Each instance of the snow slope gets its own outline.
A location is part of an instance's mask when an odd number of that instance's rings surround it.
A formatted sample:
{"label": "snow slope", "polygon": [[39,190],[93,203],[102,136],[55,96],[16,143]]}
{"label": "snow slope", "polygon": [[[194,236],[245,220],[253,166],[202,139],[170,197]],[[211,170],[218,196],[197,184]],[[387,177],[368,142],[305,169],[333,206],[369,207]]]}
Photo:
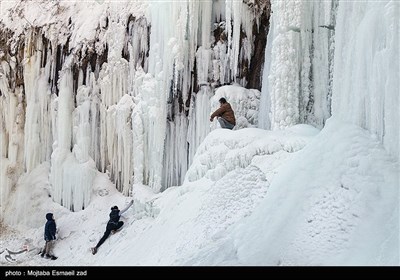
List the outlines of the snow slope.
{"label": "snow slope", "polygon": [[[285,130],[272,132],[253,128],[232,131],[217,129],[210,133],[199,148],[182,186],[170,188],[160,194],[155,194],[146,186],[136,186],[134,206],[123,216],[126,224],[121,232],[111,236],[100,248],[97,255],[91,256],[89,246],[94,246],[104,231],[109,209],[114,204],[122,207],[130,199],[116,192],[104,174],[96,178],[96,190],[89,207],[82,211],[71,213],[46,199],[40,204],[49,206],[46,210],[36,207],[38,211],[26,213],[28,217],[36,217],[28,225],[32,228],[18,233],[8,233],[2,238],[3,246],[15,251],[27,243],[32,251],[15,256],[17,265],[261,265],[399,265],[398,222],[398,163],[385,152],[379,142],[357,126],[345,124],[331,119],[320,133],[312,127],[301,125]],[[42,244],[43,221],[38,220],[50,209],[54,211],[60,231],[60,238],[55,249],[58,260],[51,262],[34,255]],[[42,169],[41,184],[29,185],[37,192],[43,191],[46,180],[46,172]],[[15,197],[22,197],[27,194],[16,192]],[[1,260],[2,264],[9,264],[4,258],[4,251]]]}
{"label": "snow slope", "polygon": [[[245,84],[238,67],[252,52],[253,24],[259,21],[247,6],[255,1],[176,1],[159,6],[141,1],[0,1],[2,41],[0,73],[0,151],[1,231],[0,264],[39,265],[393,265],[399,265],[399,63],[399,5],[395,0],[369,1],[272,1],[273,14],[268,40],[262,93],[233,85],[212,89],[212,82]],[[253,128],[260,119],[260,127],[287,130],[267,131],[250,128],[231,131],[218,129],[209,133],[208,113],[217,105],[218,97],[229,93],[236,112],[250,114],[240,123]],[[110,207],[116,205],[122,206],[130,200],[128,193],[134,197],[136,203],[125,215],[126,226],[121,232],[107,240],[96,256],[90,255],[89,247],[95,245],[103,233]],[[59,228],[59,238],[55,252],[60,258],[52,263],[35,255],[43,244],[43,228],[45,213],[54,211]],[[211,47],[211,30],[218,31],[225,24],[227,39]],[[95,48],[94,68],[80,65],[80,53],[92,53]],[[199,92],[191,94],[192,73],[196,72]],[[302,125],[290,127],[304,122],[324,129],[316,136],[315,129]],[[215,29],[211,29],[210,18],[224,18]],[[183,182],[182,186],[170,188],[159,194],[153,193]],[[18,251],[27,247],[29,252],[13,253]],[[31,27],[39,27],[39,34]]]}
{"label": "snow slope", "polygon": [[238,247],[238,258],[242,264],[251,263],[257,265],[399,265],[399,164],[383,150],[377,139],[355,125],[349,125],[330,119],[320,134],[288,163],[271,184],[268,194],[249,219],[235,230],[234,240]]}

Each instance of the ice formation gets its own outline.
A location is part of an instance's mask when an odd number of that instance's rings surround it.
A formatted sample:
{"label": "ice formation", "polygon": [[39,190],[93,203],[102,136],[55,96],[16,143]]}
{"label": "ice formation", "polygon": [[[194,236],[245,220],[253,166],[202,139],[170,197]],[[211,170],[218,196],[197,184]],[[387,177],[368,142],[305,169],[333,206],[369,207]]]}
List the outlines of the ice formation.
{"label": "ice formation", "polygon": [[225,96],[237,112],[238,127],[259,127],[267,129],[280,129],[303,123],[322,128],[329,117],[336,116],[367,129],[379,139],[395,159],[399,160],[399,64],[394,62],[399,60],[399,7],[395,1],[274,1],[226,0],[190,1],[153,2],[143,1],[34,1],[1,1],[0,40],[1,178],[2,204],[22,174],[32,172],[40,163],[49,162],[53,199],[70,209],[80,210],[89,204],[95,169],[107,173],[119,191],[126,195],[130,194],[133,184],[146,184],[156,192],[181,184],[199,146],[208,133],[218,125],[209,123],[209,114],[218,107],[218,97]]}

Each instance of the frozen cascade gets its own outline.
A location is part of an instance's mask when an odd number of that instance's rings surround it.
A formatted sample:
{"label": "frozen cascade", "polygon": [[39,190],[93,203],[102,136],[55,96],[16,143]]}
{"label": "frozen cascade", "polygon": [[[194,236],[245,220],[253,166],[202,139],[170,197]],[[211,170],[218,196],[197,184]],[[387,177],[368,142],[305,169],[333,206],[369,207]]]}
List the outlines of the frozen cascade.
{"label": "frozen cascade", "polygon": [[[247,85],[245,69],[250,68],[250,62],[254,47],[252,41],[248,39],[253,37],[253,25],[258,14],[257,9],[251,10],[248,5],[237,1],[225,1],[225,6],[217,1],[181,1],[173,5],[157,3],[156,11],[152,10],[152,30],[150,40],[149,72],[156,77],[162,75],[160,92],[165,92],[167,107],[166,115],[168,122],[166,126],[166,139],[177,139],[172,142],[165,140],[174,147],[165,146],[163,166],[171,170],[177,174],[170,174],[164,171],[163,182],[164,188],[173,185],[179,185],[182,181],[185,170],[191,163],[194,152],[205,135],[190,135],[199,129],[206,133],[208,118],[194,121],[191,109],[198,106],[189,107],[190,101],[202,100],[203,86],[209,86],[213,87],[235,81],[243,86]],[[221,22],[214,22],[214,27],[220,34],[211,39],[211,22],[217,19]],[[189,157],[182,152],[180,160],[174,159],[179,156],[170,151],[180,151],[183,149],[188,151]],[[182,112],[189,116],[189,121],[182,122]],[[194,81],[192,75],[192,69],[196,65],[196,75]],[[191,94],[200,95],[200,98],[191,98]],[[230,30],[235,30],[232,36]],[[212,108],[208,107],[209,114]],[[181,133],[178,137],[175,133]],[[187,145],[183,142],[187,139]]]}
{"label": "frozen cascade", "polygon": [[134,176],[133,181],[137,184],[144,184],[150,186],[153,190],[158,191],[161,189],[161,185],[163,162],[163,155],[164,149],[165,127],[166,123],[159,115],[165,113],[165,103],[158,97],[160,84],[161,82],[156,80],[151,74],[143,72],[143,69],[138,68],[133,79],[136,91],[134,99],[135,103],[132,114],[133,148]]}
{"label": "frozen cascade", "polygon": [[73,113],[73,153],[75,157],[79,163],[83,163],[89,160],[90,134],[90,105],[89,94],[90,88],[85,86],[81,86],[78,90],[76,98],[77,100],[77,106]]}
{"label": "frozen cascade", "polygon": [[140,102],[133,107],[131,119],[132,119],[132,133],[133,131],[132,140],[132,147],[134,156],[133,157],[133,167],[134,175],[133,184],[141,184],[145,182],[144,177],[145,179],[145,155],[146,157],[145,148],[145,138],[143,118],[141,117],[145,115],[145,110],[143,107],[143,102]]}
{"label": "frozen cascade", "polygon": [[[108,46],[108,62],[103,63],[99,76],[98,82],[100,87],[100,129],[100,135],[101,171],[110,171],[110,178],[115,183],[117,188],[125,194],[127,194],[129,190],[132,173],[125,173],[132,171],[131,161],[132,141],[130,127],[131,129],[130,120],[126,118],[131,115],[132,103],[131,97],[126,96],[128,88],[128,77],[129,65],[127,60],[122,57],[123,41],[126,26],[121,22],[117,16],[111,14],[109,18],[109,27],[104,36]],[[109,8],[113,10],[115,6]]]}
{"label": "frozen cascade", "polygon": [[337,16],[334,70],[333,83],[332,114],[367,129],[382,141],[387,150],[398,160],[400,159],[400,118],[398,109],[400,104],[399,93],[400,60],[399,53],[399,25],[400,9],[397,1],[384,1],[352,2],[340,3]]}
{"label": "frozen cascade", "polygon": [[[29,47],[25,49],[26,64],[24,66],[24,81],[26,108],[25,137],[25,141],[24,145],[25,149],[25,164],[26,172],[30,172],[39,164],[50,159],[52,148],[53,139],[51,133],[51,120],[47,111],[51,101],[51,92],[47,81],[48,77],[49,63],[43,68],[40,67],[42,56],[42,52],[43,48],[41,40],[36,40],[35,35],[31,33],[26,39],[26,43]],[[36,48],[42,51],[34,51],[34,48]]]}
{"label": "frozen cascade", "polygon": [[399,159],[399,114],[392,104],[399,104],[399,64],[389,62],[399,60],[399,35],[396,31],[399,27],[399,7],[393,1],[365,2],[342,2],[333,0],[331,1],[272,1],[272,16],[266,51],[260,113],[260,127],[276,129],[283,128],[299,123],[306,123],[322,128],[330,116],[337,116],[367,129],[378,137],[395,158]]}
{"label": "frozen cascade", "polygon": [[87,156],[88,152],[88,141],[84,141],[88,134],[87,132],[82,133],[82,129],[88,126],[88,104],[85,104],[85,92],[82,88],[78,95],[80,104],[76,110],[75,116],[79,119],[77,127],[77,136],[81,136],[71,152],[73,124],[73,90],[72,86],[73,82],[71,70],[67,68],[62,71],[59,85],[60,89],[59,96],[57,102],[57,113],[55,117],[57,128],[56,140],[54,143],[54,150],[51,157],[51,162],[50,181],[52,186],[51,193],[53,200],[73,211],[77,211],[82,209],[89,204],[93,181],[95,176],[95,165],[92,159]]}
{"label": "frozen cascade", "polygon": [[198,147],[210,131],[211,129],[210,124],[208,121],[210,115],[210,111],[211,105],[210,100],[212,96],[212,91],[209,86],[201,86],[200,90],[197,94],[192,96],[192,100],[191,105],[189,113],[188,137],[187,141],[189,145],[188,155],[189,157],[188,161],[191,163]]}
{"label": "frozen cascade", "polygon": [[[19,46],[26,53],[16,59],[17,67],[24,59],[24,72],[21,76],[25,84],[27,101],[27,111],[30,121],[26,126],[25,143],[20,145],[29,147],[30,152],[23,153],[24,161],[23,165],[27,171],[33,170],[41,162],[51,159],[59,165],[50,167],[51,172],[62,173],[65,168],[62,162],[68,157],[66,152],[61,152],[59,116],[63,98],[56,98],[61,90],[59,70],[69,68],[71,72],[70,92],[72,104],[68,111],[74,114],[66,126],[71,128],[70,146],[63,147],[73,153],[73,159],[80,163],[93,160],[98,170],[108,173],[118,189],[127,195],[132,183],[149,185],[155,191],[163,190],[170,186],[180,184],[198,146],[211,129],[208,119],[211,109],[209,100],[216,86],[237,82],[242,86],[246,86],[254,48],[253,32],[259,25],[258,15],[267,12],[264,8],[245,2],[208,0],[153,3],[139,1],[122,3],[110,2],[85,4],[76,2],[44,3],[38,11],[32,3],[3,4],[9,14],[17,13],[22,7],[25,18],[32,22],[36,13],[41,14],[34,20],[39,29],[32,30],[27,22],[26,31],[13,24],[18,22],[5,18],[0,19],[17,35],[26,34],[26,48]],[[56,199],[71,209],[68,198],[61,199],[63,184],[51,174],[59,194]],[[18,40],[16,35],[11,41],[18,50]],[[89,22],[88,11],[97,19]],[[122,106],[130,97],[129,107]],[[10,137],[4,137],[3,143],[8,142]],[[25,10],[30,10],[31,14],[25,14]]]}
{"label": "frozen cascade", "polygon": [[338,1],[293,1],[289,2],[281,1],[272,1],[273,14],[267,41],[271,43],[266,46],[266,58],[264,68],[262,104],[260,127],[276,129],[283,128],[299,123],[307,123],[322,128],[325,122],[331,115],[332,80],[333,70],[333,56],[336,12]]}
{"label": "frozen cascade", "polygon": [[90,157],[95,161],[96,166],[100,171],[104,171],[104,166],[102,154],[101,152],[102,134],[100,133],[102,128],[100,118],[100,113],[103,107],[101,105],[101,99],[99,93],[99,87],[95,81],[94,73],[91,73],[88,75],[89,79],[87,85],[81,85],[81,86],[90,88],[88,98],[90,106],[89,111],[90,139],[89,153]]}
{"label": "frozen cascade", "polygon": [[[38,28],[34,33],[29,27],[24,31],[2,16],[3,32],[15,32],[15,36],[6,35],[13,50],[2,52],[2,77],[14,82],[10,84],[2,82],[2,108],[7,108],[7,113],[2,114],[2,155],[6,158],[12,174],[14,169],[30,171],[43,161],[47,161],[54,152],[58,131],[55,107],[61,103],[55,98],[58,93],[59,71],[69,56],[73,78],[74,112],[79,86],[88,86],[89,118],[90,134],[74,133],[71,144],[76,146],[74,157],[79,161],[78,150],[86,146],[85,141],[90,140],[89,156],[103,172],[109,171],[118,189],[126,193],[132,182],[147,184],[156,191],[180,184],[198,146],[213,126],[209,124],[206,116],[217,107],[204,96],[214,96],[216,87],[234,82],[243,87],[248,87],[257,41],[255,36],[261,27],[267,1],[187,1],[155,3],[138,2],[122,8],[118,3],[90,4],[99,21],[90,24],[88,32],[83,34],[82,23],[77,16],[71,16],[71,30],[66,25],[72,12],[81,10],[77,6],[72,9],[66,1],[59,4],[68,8],[60,13],[61,19],[57,25],[65,34],[52,31],[53,17],[46,29],[44,18],[37,19]],[[321,128],[332,114],[368,129],[380,139],[388,150],[398,158],[399,150],[398,112],[388,104],[398,104],[398,65],[388,63],[398,58],[398,34],[394,32],[398,26],[398,6],[391,1],[349,3],[334,0],[330,1],[272,1],[273,20],[265,50],[267,54],[259,114],[261,127],[276,129],[299,123],[307,123]],[[136,118],[120,130],[111,127],[112,114],[117,117],[118,113]],[[132,98],[131,111],[116,110],[124,96]],[[121,147],[107,145],[122,144],[123,150],[132,151],[131,160],[114,155]],[[16,115],[27,120],[23,130],[16,134]],[[18,157],[10,144],[22,137],[24,143],[18,143]],[[251,126],[258,122],[254,115],[244,116]],[[87,124],[72,123],[74,129],[82,130]],[[18,85],[22,80],[24,85],[24,90],[18,94]],[[374,30],[373,36],[365,37],[368,29]],[[54,5],[50,3],[47,8],[51,12]],[[18,8],[31,4],[19,3]],[[237,111],[248,109],[245,104]],[[24,107],[25,113],[15,113]],[[250,100],[253,109],[257,104]],[[121,131],[130,127],[131,132]],[[130,141],[121,140],[132,136]],[[6,13],[17,12],[12,9]]]}
{"label": "frozen cascade", "polygon": [[108,157],[110,161],[110,176],[113,181],[115,181],[117,188],[126,195],[129,193],[132,177],[133,166],[132,165],[132,159],[133,139],[131,127],[132,127],[131,121],[132,109],[134,105],[132,98],[128,95],[124,95],[117,105],[111,106],[107,111],[107,117],[106,121],[107,125],[107,145]]}
{"label": "frozen cascade", "polygon": [[270,100],[270,108],[271,112],[270,117],[271,125],[269,126],[273,129],[278,129],[291,126],[298,122],[299,85],[298,76],[299,71],[298,66],[298,55],[296,52],[296,42],[298,45],[298,33],[295,28],[299,29],[300,13],[295,11],[301,11],[300,7],[301,3],[300,1],[287,2],[283,1],[272,1],[272,9],[274,12],[272,17],[275,24],[271,27],[275,28],[269,32],[274,35],[269,37],[273,42],[272,47],[265,56],[271,60],[268,61],[270,70],[268,81],[263,81],[263,85],[268,85],[268,91]]}
{"label": "frozen cascade", "polygon": [[[24,158],[24,149],[23,145],[24,141],[24,131],[25,117],[23,87],[19,86],[12,90],[9,86],[5,79],[0,79],[0,91],[5,98],[0,98],[0,122],[1,126],[0,135],[0,155],[5,159],[0,165],[0,184],[1,188],[0,205],[1,210],[3,211],[9,194],[12,189],[17,183],[19,176],[24,172],[24,166],[23,162]],[[0,77],[3,77],[10,73],[10,69],[7,63],[3,62],[0,65]]]}
{"label": "frozen cascade", "polygon": [[[269,0],[141,1],[1,1],[0,28],[0,190],[1,223],[29,225],[27,212],[33,203],[48,201],[47,195],[67,209],[55,205],[58,212],[88,208],[84,213],[67,214],[62,222],[82,217],[82,231],[93,227],[86,221],[87,213],[97,212],[101,197],[88,207],[94,181],[108,184],[107,175],[123,195],[153,197],[155,193],[183,182],[190,184],[171,189],[137,208],[153,208],[150,215],[165,215],[156,221],[141,220],[116,241],[122,249],[111,254],[125,255],[125,242],[137,238],[147,242],[135,242],[144,250],[137,262],[183,264],[267,264],[278,265],[336,263],[398,264],[398,169],[400,133],[399,98],[399,6],[396,0],[368,1],[288,1],[272,0],[273,19],[269,22]],[[218,122],[209,123],[209,114],[219,107],[218,98],[225,96],[235,109],[237,125],[234,131],[218,129]],[[298,132],[315,129],[297,123],[307,123],[322,129],[318,137],[298,137]],[[25,196],[26,200],[18,200],[19,196],[39,188],[38,196]],[[276,172],[278,180],[272,183],[264,202],[260,201]],[[180,233],[188,233],[180,244],[173,242]],[[277,173],[276,163],[290,163]],[[378,141],[382,142],[391,157],[387,157]],[[201,210],[200,220],[192,214],[197,210]],[[242,222],[236,219],[237,213],[244,214]],[[111,190],[120,201],[127,199]],[[211,236],[210,247],[202,241]],[[31,183],[36,175],[44,179]],[[69,237],[80,235],[71,229]],[[275,131],[252,129],[257,126]],[[199,229],[206,235],[197,238]]]}
{"label": "frozen cascade", "polygon": [[[165,152],[164,156],[165,160],[163,166],[163,174],[164,182],[163,186],[174,185],[178,185],[186,173],[188,167],[187,165],[188,147],[187,140],[185,136],[187,135],[188,123],[186,116],[184,114],[180,114],[175,116],[175,122],[167,122],[167,136],[165,140]],[[168,149],[172,149],[172,151],[168,151]]]}

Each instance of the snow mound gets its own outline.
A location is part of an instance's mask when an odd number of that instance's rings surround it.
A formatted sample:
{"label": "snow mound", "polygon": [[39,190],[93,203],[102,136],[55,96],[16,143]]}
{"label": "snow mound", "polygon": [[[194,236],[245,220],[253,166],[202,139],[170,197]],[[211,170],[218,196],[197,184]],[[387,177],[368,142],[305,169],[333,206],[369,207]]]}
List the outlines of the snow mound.
{"label": "snow mound", "polygon": [[239,263],[257,265],[399,265],[399,241],[398,237],[399,227],[398,201],[399,195],[399,167],[397,162],[385,152],[378,140],[359,127],[330,120],[327,125],[317,137],[284,166],[271,184],[268,194],[251,216],[244,224],[236,228],[231,238],[235,241]]}
{"label": "snow mound", "polygon": [[[399,166],[397,161],[386,152],[376,137],[357,126],[330,119],[324,129],[316,135],[317,129],[304,125],[296,126],[286,130],[270,132],[252,128],[235,131],[218,129],[210,133],[200,147],[183,185],[169,188],[162,193],[155,194],[148,186],[133,185],[134,206],[123,215],[122,219],[125,223],[123,230],[107,239],[94,257],[88,249],[97,243],[104,231],[110,207],[114,205],[122,206],[130,200],[115,190],[105,174],[97,174],[91,204],[84,210],[73,213],[59,209],[53,204],[60,236],[55,248],[55,254],[60,257],[52,263],[35,256],[43,241],[43,229],[41,225],[19,233],[9,233],[2,239],[9,250],[18,251],[22,246],[29,244],[31,251],[14,256],[20,265],[116,265],[120,266],[143,265],[399,265],[399,223],[398,208]],[[7,252],[2,250],[1,263],[9,264],[4,259]],[[209,165],[200,162],[203,157],[209,161]],[[22,197],[19,187],[14,195]],[[38,214],[29,211],[27,218]]]}

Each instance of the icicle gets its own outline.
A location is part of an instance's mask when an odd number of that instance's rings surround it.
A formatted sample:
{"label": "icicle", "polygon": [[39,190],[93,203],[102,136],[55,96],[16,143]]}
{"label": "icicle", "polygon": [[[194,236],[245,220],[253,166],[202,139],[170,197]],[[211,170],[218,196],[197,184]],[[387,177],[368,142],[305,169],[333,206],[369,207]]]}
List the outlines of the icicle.
{"label": "icicle", "polygon": [[50,89],[48,83],[49,78],[45,70],[49,68],[52,61],[48,60],[44,70],[40,65],[42,58],[43,46],[40,39],[31,33],[26,42],[27,46],[34,45],[40,50],[33,52],[27,47],[25,51],[24,80],[26,107],[25,140],[24,146],[25,150],[24,154],[25,158],[25,167],[27,172],[31,171],[39,164],[50,159],[52,139],[51,135],[49,115],[47,111],[50,103]]}
{"label": "icicle", "polygon": [[74,118],[73,123],[74,140],[73,153],[75,157],[79,163],[83,163],[89,160],[89,156],[90,134],[91,136],[90,130],[89,115],[90,107],[89,94],[90,88],[84,86],[80,86],[77,91],[77,95],[76,98],[77,102],[77,106],[73,113]]}
{"label": "icicle", "polygon": [[107,112],[107,119],[106,123],[107,127],[107,144],[108,158],[110,162],[110,170],[111,179],[115,182],[118,189],[126,195],[128,195],[131,184],[131,178],[133,173],[132,158],[133,152],[132,141],[131,118],[133,103],[132,99],[129,95],[124,95],[116,106],[114,105],[109,108]]}
{"label": "icicle", "polygon": [[271,59],[269,68],[270,72],[268,76],[268,91],[271,99],[270,103],[271,105],[270,109],[271,113],[270,117],[272,129],[280,129],[291,126],[299,122],[299,110],[298,106],[299,102],[299,52],[298,48],[299,42],[299,37],[301,2],[299,1],[286,2],[280,1],[273,1],[272,5],[274,25],[273,38],[269,37],[270,41],[267,43],[272,44],[271,55],[267,54],[267,58]]}
{"label": "icicle", "polygon": [[210,131],[210,125],[209,121],[211,104],[210,106],[210,99],[212,95],[211,89],[207,86],[202,86],[200,90],[192,99],[191,103],[192,105],[189,112],[189,122],[187,140],[189,147],[188,154],[189,152],[189,167],[192,162],[197,149],[201,143]]}
{"label": "icicle", "polygon": [[[76,122],[78,130],[79,136],[77,143],[74,148],[74,155],[70,152],[72,141],[72,129],[73,121],[72,117],[73,105],[73,85],[72,74],[69,69],[65,69],[61,75],[59,86],[60,90],[57,102],[57,113],[55,117],[57,125],[57,135],[54,150],[51,159],[51,168],[50,181],[52,185],[52,196],[53,200],[73,211],[79,211],[89,204],[93,181],[95,176],[95,169],[94,162],[88,159],[88,139],[85,139],[89,133],[88,131],[82,131],[88,127],[87,123],[88,119],[88,105],[85,101],[87,94],[83,88],[80,90],[78,98],[79,104],[76,115],[77,117]],[[78,156],[78,159],[73,156]]]}
{"label": "icicle", "polygon": [[377,2],[340,2],[337,14],[337,21],[335,33],[335,53],[334,57],[332,114],[344,120],[349,121],[369,130],[381,140],[389,152],[396,158],[400,158],[399,144],[400,140],[399,124],[400,120],[399,113],[399,62],[399,32],[399,20],[400,13],[398,5],[395,1],[381,1]]}
{"label": "icicle", "polygon": [[143,123],[143,117],[145,116],[145,112],[142,107],[143,102],[139,102],[132,110],[132,129],[133,133],[132,137],[133,137],[132,141],[133,149],[132,151],[133,155],[133,169],[134,177],[133,184],[144,184],[145,168],[145,152],[146,144],[144,140],[145,138],[145,129]]}

